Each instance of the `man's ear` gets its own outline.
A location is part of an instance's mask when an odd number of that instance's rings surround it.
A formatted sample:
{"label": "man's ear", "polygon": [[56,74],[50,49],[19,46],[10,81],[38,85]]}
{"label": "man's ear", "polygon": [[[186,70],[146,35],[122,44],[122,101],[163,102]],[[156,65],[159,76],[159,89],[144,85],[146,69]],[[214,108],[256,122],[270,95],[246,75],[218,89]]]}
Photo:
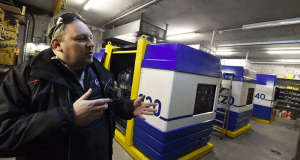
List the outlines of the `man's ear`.
{"label": "man's ear", "polygon": [[61,41],[56,38],[53,38],[51,42],[51,44],[54,50],[56,50],[62,52]]}

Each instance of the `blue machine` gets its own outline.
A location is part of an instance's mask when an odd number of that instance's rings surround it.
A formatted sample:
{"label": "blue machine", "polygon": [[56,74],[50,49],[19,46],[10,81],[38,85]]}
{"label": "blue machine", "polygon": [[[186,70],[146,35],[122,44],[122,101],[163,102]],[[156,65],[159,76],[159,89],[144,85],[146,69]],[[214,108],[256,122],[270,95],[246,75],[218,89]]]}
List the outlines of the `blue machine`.
{"label": "blue machine", "polygon": [[219,87],[222,75],[221,70],[220,59],[210,54],[200,51],[179,43],[173,42],[174,43],[152,44],[147,46],[142,66],[139,90],[139,96],[146,95],[145,102],[150,102],[159,103],[156,107],[157,111],[154,116],[145,116],[147,120],[145,121],[135,117],[134,134],[133,141],[135,147],[150,159],[159,160],[177,159],[205,145],[209,142],[212,128],[215,123],[215,108],[217,103]]}
{"label": "blue machine", "polygon": [[[256,83],[256,72],[245,68],[241,66],[228,66],[222,65],[221,69],[223,73],[233,73],[234,75],[232,83],[231,99],[229,116],[227,129],[232,132],[236,131],[236,130],[245,126],[249,123],[253,108],[253,100]],[[226,88],[230,88],[230,83],[231,75],[224,74],[222,82],[222,87]],[[226,104],[227,98],[220,96],[219,98],[219,102],[217,110],[225,112],[225,106],[221,103]],[[216,113],[216,119],[223,121],[224,119],[224,114]],[[222,126],[221,122],[216,122],[216,126]]]}
{"label": "blue machine", "polygon": [[[276,75],[269,75],[261,74],[257,74],[257,83],[255,91],[254,102],[253,106],[252,119],[260,121],[260,119],[262,120],[268,120],[264,122],[269,122],[275,118],[275,108],[271,108],[274,106],[272,105],[275,92],[276,79]],[[259,119],[255,119],[255,118],[259,118]]]}

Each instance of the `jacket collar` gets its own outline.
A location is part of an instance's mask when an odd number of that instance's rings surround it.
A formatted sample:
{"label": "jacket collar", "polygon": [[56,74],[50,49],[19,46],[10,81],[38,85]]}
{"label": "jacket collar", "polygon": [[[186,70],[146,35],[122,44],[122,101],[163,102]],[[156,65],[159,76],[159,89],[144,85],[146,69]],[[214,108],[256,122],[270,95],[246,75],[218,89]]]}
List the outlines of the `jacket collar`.
{"label": "jacket collar", "polygon": [[[59,59],[50,59],[55,55],[51,48],[44,50],[35,57],[32,61],[30,65],[32,67],[30,75],[33,76],[63,85],[69,88],[71,88],[71,87],[67,82],[63,76],[64,73],[61,70],[58,65],[63,65],[60,61]],[[110,79],[113,75],[105,69],[101,63],[94,57],[91,66],[97,74],[99,76],[98,78],[105,82],[109,81]]]}
{"label": "jacket collar", "polygon": [[61,84],[69,88],[71,88],[71,87],[63,77],[61,70],[58,65],[60,64],[59,60],[55,59],[56,60],[51,60],[52,57],[55,56],[55,55],[51,48],[44,50],[35,57],[30,64],[31,68],[32,68],[30,74],[32,76],[43,79],[60,84]]}

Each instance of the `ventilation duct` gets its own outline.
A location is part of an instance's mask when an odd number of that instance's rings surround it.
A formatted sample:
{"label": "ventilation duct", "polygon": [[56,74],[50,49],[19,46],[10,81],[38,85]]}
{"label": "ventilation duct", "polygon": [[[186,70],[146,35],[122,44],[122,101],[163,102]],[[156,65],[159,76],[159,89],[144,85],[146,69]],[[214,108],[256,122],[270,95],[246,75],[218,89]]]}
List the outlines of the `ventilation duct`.
{"label": "ventilation duct", "polygon": [[110,41],[118,43],[127,45],[128,44],[134,44],[139,40],[141,35],[145,34],[147,36],[147,40],[152,42],[156,42],[156,40],[165,40],[166,35],[167,31],[167,26],[166,24],[166,29],[163,29],[156,26],[147,22],[143,21],[143,18],[140,19],[132,22],[107,30],[103,33],[103,38],[101,38],[105,41]]}

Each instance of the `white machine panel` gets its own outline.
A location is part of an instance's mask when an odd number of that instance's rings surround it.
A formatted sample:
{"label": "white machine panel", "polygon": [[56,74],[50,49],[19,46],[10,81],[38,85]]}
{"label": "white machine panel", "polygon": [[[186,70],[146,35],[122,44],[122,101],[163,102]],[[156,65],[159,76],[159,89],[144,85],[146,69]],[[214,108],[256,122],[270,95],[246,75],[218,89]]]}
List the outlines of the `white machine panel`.
{"label": "white machine panel", "polygon": [[258,104],[266,107],[272,107],[272,103],[275,92],[274,91],[274,86],[271,86],[258,84],[257,83],[255,91],[254,104]]}
{"label": "white machine panel", "polygon": [[[252,103],[248,104],[247,103],[248,94],[249,88],[255,89],[253,93],[255,93],[256,84],[246,82],[236,81],[232,81],[232,90],[231,97],[232,95],[231,102],[230,111],[238,112],[238,113],[251,109],[253,109],[253,97],[252,99]],[[222,83],[222,87],[227,88],[229,88],[230,84],[230,80],[223,80]],[[220,96],[219,98],[219,102],[226,102],[223,97]],[[220,104],[216,107],[225,108],[225,106]],[[251,95],[254,97],[254,94]]]}
{"label": "white machine panel", "polygon": [[[214,112],[217,103],[219,90],[219,84],[221,83],[221,79],[217,78],[199,75],[173,71],[167,70],[163,70],[147,68],[142,68],[139,89],[139,95],[146,95],[145,102],[152,102],[157,103],[158,101],[162,104],[156,107],[158,111],[155,116],[145,116],[147,122],[163,131],[168,131],[179,128],[194,124],[213,119],[215,118],[215,112]],[[212,85],[216,85],[213,108],[211,112],[207,112],[200,114],[193,115],[194,111],[196,94],[197,92],[197,86],[199,83],[203,84]]]}

